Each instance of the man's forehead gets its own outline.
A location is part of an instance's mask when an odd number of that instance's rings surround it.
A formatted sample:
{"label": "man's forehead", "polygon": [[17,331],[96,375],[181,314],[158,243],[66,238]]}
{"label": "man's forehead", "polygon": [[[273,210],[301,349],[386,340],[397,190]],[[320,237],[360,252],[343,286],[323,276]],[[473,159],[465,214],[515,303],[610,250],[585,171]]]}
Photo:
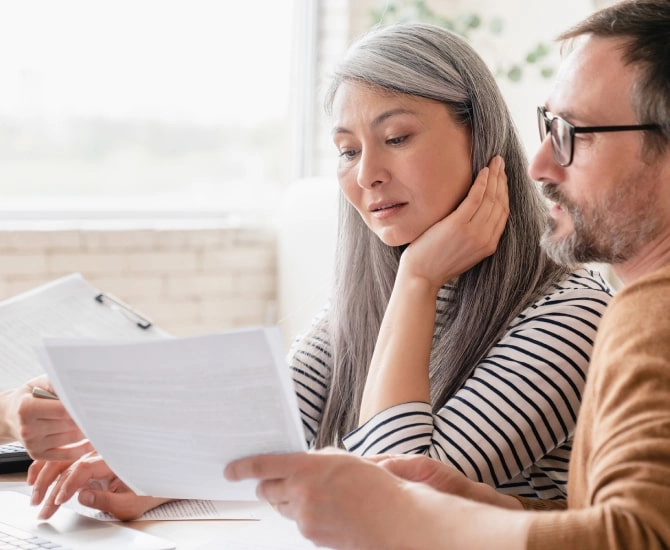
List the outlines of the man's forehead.
{"label": "man's forehead", "polygon": [[562,61],[556,76],[552,90],[546,104],[550,111],[558,115],[576,117],[575,122],[583,124],[605,123],[608,119],[611,123],[625,116],[627,121],[632,115],[630,94],[633,77],[633,69],[622,60],[622,46],[624,42],[620,39],[592,37],[586,37],[576,43]]}

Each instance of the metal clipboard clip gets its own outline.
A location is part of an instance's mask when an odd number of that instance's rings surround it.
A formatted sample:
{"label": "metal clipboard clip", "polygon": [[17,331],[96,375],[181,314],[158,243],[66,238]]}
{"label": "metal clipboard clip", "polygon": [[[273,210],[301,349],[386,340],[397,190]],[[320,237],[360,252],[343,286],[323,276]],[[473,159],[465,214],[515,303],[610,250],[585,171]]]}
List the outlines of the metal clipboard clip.
{"label": "metal clipboard clip", "polygon": [[95,300],[99,303],[107,306],[122,313],[139,327],[144,330],[148,329],[152,326],[152,322],[150,320],[136,312],[133,308],[117,298],[108,294],[101,293],[95,296]]}

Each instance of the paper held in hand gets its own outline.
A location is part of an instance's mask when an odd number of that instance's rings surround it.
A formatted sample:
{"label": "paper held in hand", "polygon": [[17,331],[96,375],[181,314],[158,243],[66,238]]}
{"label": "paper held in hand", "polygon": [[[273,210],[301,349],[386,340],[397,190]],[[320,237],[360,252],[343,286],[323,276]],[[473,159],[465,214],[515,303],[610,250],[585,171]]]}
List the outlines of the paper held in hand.
{"label": "paper held in hand", "polygon": [[161,497],[221,500],[255,499],[255,481],[230,483],[223,478],[225,464],[236,458],[262,453],[303,451],[306,447],[296,397],[285,359],[285,351],[279,327],[247,329],[203,336],[117,343],[103,341],[47,339],[40,351],[41,362],[61,400],[87,437],[117,475],[137,493]]}

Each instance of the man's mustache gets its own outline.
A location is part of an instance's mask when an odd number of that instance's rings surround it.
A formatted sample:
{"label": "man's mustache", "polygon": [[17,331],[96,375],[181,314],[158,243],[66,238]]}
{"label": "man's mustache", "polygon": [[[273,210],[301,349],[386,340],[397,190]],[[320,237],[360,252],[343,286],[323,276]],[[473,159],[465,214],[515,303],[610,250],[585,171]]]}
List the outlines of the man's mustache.
{"label": "man's mustache", "polygon": [[562,193],[558,188],[557,184],[547,183],[543,185],[541,190],[544,197],[557,204],[570,213],[574,207],[574,206]]}

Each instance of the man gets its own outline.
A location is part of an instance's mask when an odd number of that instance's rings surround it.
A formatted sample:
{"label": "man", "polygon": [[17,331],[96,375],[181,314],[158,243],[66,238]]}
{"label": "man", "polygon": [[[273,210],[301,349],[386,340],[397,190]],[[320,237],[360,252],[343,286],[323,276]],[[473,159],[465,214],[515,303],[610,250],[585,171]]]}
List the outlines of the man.
{"label": "man", "polygon": [[530,167],[531,176],[539,182],[552,205],[544,245],[556,259],[571,263],[596,261],[610,263],[625,286],[610,305],[599,328],[571,458],[567,502],[529,501],[499,494],[489,487],[469,481],[456,471],[424,457],[379,457],[375,463],[332,451],[301,454],[248,457],[227,466],[228,479],[260,478],[259,495],[273,504],[281,514],[295,520],[304,534],[318,543],[337,548],[497,548],[670,548],[670,2],[666,0],[632,0],[601,10],[560,37],[576,43],[562,64],[553,92],[538,114],[542,143]]}
{"label": "man", "polygon": [[58,399],[38,399],[33,396],[33,388],[37,387],[52,391],[46,376],[39,376],[17,388],[0,392],[0,444],[16,441],[20,441],[33,458],[48,460],[73,460],[92,449],[90,445]]}

